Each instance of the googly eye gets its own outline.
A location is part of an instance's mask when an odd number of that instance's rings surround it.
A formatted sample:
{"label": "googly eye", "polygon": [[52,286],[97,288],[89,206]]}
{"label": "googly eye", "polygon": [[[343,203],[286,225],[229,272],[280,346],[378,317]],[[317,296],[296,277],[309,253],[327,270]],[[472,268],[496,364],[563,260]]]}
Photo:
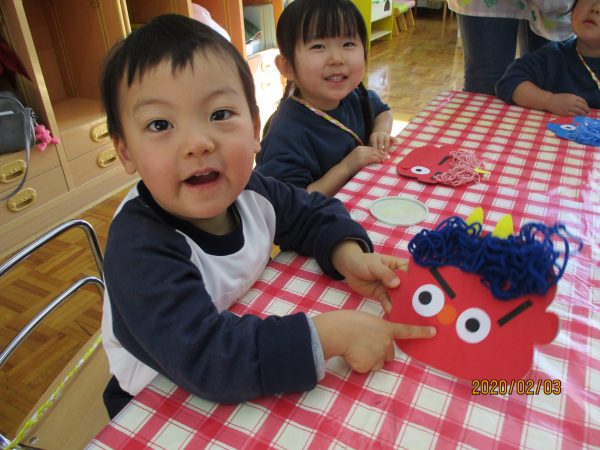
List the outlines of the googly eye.
{"label": "googly eye", "polygon": [[430,169],[426,167],[422,166],[413,166],[410,170],[413,174],[420,175],[425,175],[430,173]]}
{"label": "googly eye", "polygon": [[444,305],[445,299],[443,292],[439,287],[433,284],[427,284],[420,287],[414,292],[412,300],[413,309],[420,315],[424,317],[432,317],[441,311]]}
{"label": "googly eye", "polygon": [[560,125],[560,128],[564,130],[571,131],[575,130],[576,128],[576,126],[575,125],[567,124],[562,124],[564,125]]}
{"label": "googly eye", "polygon": [[486,312],[479,308],[469,308],[460,314],[456,322],[456,330],[459,338],[468,343],[475,344],[480,342],[486,338],[489,334],[491,329],[491,320]]}

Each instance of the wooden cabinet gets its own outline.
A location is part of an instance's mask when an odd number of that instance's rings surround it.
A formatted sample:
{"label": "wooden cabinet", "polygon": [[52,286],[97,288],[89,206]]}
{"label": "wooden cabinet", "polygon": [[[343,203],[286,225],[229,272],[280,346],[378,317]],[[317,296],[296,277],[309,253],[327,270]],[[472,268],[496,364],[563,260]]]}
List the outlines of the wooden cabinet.
{"label": "wooden cabinet", "polygon": [[212,18],[227,31],[230,36],[232,44],[243,54],[245,54],[245,40],[242,3],[242,0],[194,0],[193,2],[207,9],[210,13]]}
{"label": "wooden cabinet", "polygon": [[[36,112],[39,122],[45,125],[61,140],[60,144],[48,146],[44,152],[32,148],[28,177],[23,189],[16,195],[0,205],[0,257],[14,251],[56,224],[103,199],[134,180],[117,164],[100,166],[89,157],[83,165],[73,164],[77,159],[111,144],[106,133],[98,133],[105,125],[98,85],[99,71],[108,49],[126,34],[126,23],[121,1],[109,0],[84,1],[78,0],[0,0],[0,32],[21,59],[32,81],[19,77],[19,93]],[[6,194],[18,184],[24,172],[24,151],[0,157],[0,192]]]}
{"label": "wooden cabinet", "polygon": [[367,39],[369,47],[371,41],[381,38],[386,38],[391,39],[393,26],[393,9],[392,0],[352,0],[360,11],[364,19],[367,30]]}
{"label": "wooden cabinet", "polygon": [[194,0],[190,3],[194,3],[204,7],[210,12],[212,18],[227,31],[230,36],[232,44],[237,48],[240,53],[246,56],[245,43],[245,35],[243,9],[244,6],[249,6],[267,4],[273,4],[274,19],[276,23],[283,10],[283,0]]}
{"label": "wooden cabinet", "polygon": [[[28,178],[21,193],[0,205],[0,258],[14,251],[55,225],[102,200],[136,180],[126,174],[117,159],[108,135],[99,93],[99,76],[103,62],[110,48],[129,33],[133,27],[160,14],[175,13],[192,16],[192,0],[0,0],[0,33],[19,56],[32,80],[19,77],[19,94],[35,111],[39,121],[61,139],[61,144],[48,146],[44,153],[32,148]],[[213,19],[228,31],[234,45],[243,55],[245,50],[243,12],[243,5],[261,3],[255,0],[193,0],[198,4],[208,9]],[[24,172],[24,151],[0,156],[0,194],[8,192],[18,184]],[[273,55],[269,54],[269,64],[261,63],[257,75],[257,93],[262,95],[261,106],[282,96],[275,91],[266,76],[273,76]],[[272,3],[277,19],[281,13],[283,0],[270,0],[262,3]]]}

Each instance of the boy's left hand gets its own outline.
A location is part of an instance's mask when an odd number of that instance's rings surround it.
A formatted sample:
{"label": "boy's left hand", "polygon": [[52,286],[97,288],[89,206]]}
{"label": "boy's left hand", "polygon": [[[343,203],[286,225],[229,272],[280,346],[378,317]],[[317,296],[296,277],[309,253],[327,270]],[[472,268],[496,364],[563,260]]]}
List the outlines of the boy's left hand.
{"label": "boy's left hand", "polygon": [[381,303],[385,313],[390,314],[392,305],[386,289],[398,287],[400,281],[394,272],[399,269],[407,270],[408,263],[406,259],[375,253],[364,253],[362,249],[357,242],[349,240],[342,242],[335,247],[332,253],[332,262],[334,266],[346,279],[350,287],[356,292],[366,297],[373,298]]}
{"label": "boy's left hand", "polygon": [[564,93],[559,93],[557,94],[551,94],[546,108],[548,111],[561,116],[585,116],[591,111],[585,99],[574,94]]}

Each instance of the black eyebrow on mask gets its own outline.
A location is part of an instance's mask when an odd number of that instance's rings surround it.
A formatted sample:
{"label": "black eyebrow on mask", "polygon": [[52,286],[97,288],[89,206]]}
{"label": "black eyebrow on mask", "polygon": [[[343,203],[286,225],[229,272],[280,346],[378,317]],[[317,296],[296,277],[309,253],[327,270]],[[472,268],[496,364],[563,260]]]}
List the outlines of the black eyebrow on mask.
{"label": "black eyebrow on mask", "polygon": [[455,295],[454,291],[452,289],[440,273],[435,267],[432,267],[428,269],[432,275],[436,280],[438,283],[451,299],[454,299]]}
{"label": "black eyebrow on mask", "polygon": [[444,157],[436,164],[441,165],[443,165],[449,158],[450,160],[450,156],[448,155]]}
{"label": "black eyebrow on mask", "polygon": [[505,325],[509,321],[515,318],[519,314],[525,311],[525,310],[533,305],[533,302],[529,299],[528,299],[512,310],[508,313],[497,320],[498,325],[501,326]]}

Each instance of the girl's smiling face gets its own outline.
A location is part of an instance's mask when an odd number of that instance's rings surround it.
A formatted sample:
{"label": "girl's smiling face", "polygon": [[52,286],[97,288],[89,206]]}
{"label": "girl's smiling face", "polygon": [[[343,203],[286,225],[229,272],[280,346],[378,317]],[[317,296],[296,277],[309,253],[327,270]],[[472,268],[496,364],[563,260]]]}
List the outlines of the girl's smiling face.
{"label": "girl's smiling face", "polygon": [[312,105],[322,110],[331,110],[337,108],[341,100],[356,88],[364,76],[365,72],[364,48],[361,39],[357,36],[314,39],[297,45],[295,52],[295,70],[286,59],[279,59],[278,66],[283,75],[289,80],[293,80],[303,98]]}
{"label": "girl's smiling face", "polygon": [[114,139],[117,152],[128,174],[137,171],[158,204],[167,211],[207,231],[217,232],[230,222],[226,211],[246,185],[252,172],[255,154],[259,149],[259,124],[253,121],[237,68],[222,55],[208,50],[205,54],[197,51],[192,63],[174,71],[170,60],[165,60],[135,79],[130,87],[123,79],[119,90],[119,112],[122,119],[123,137]]}

